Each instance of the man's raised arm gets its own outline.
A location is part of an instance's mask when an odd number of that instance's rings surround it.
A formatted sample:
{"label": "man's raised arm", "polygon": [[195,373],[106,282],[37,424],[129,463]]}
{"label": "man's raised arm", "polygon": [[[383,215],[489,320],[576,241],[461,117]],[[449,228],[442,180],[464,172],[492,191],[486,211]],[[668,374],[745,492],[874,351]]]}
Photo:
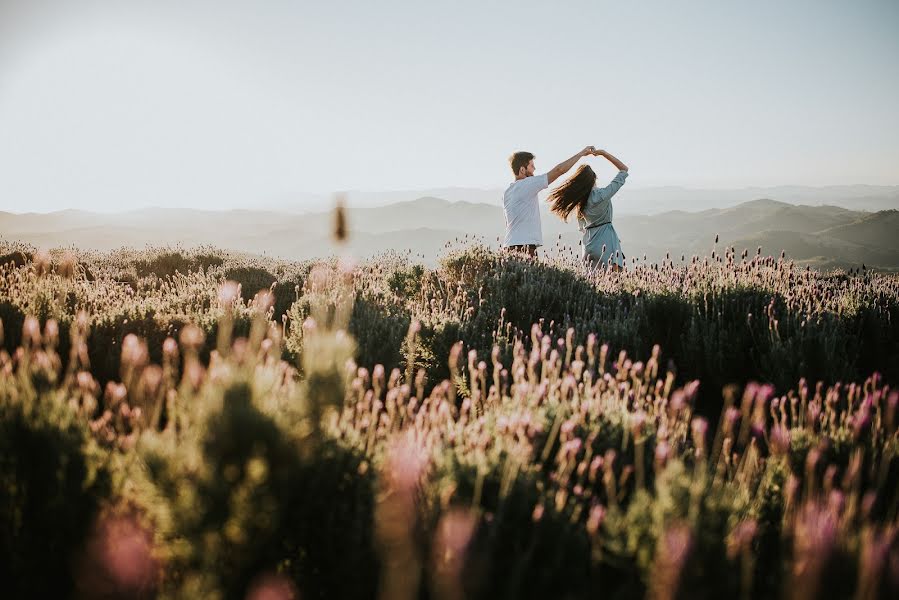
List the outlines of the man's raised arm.
{"label": "man's raised arm", "polygon": [[557,179],[564,174],[574,166],[580,158],[592,154],[595,150],[593,146],[587,146],[581,151],[567,160],[557,165],[547,173],[548,179],[548,184],[552,184]]}

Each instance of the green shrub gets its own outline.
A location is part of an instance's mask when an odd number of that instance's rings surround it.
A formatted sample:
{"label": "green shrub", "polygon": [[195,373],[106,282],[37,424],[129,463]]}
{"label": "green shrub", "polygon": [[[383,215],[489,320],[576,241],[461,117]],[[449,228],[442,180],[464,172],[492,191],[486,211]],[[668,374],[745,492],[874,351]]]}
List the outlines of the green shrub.
{"label": "green shrub", "polygon": [[73,596],[75,579],[70,567],[80,552],[95,518],[112,494],[112,475],[102,454],[94,447],[85,422],[67,403],[64,395],[57,390],[37,391],[28,384],[13,386],[8,379],[0,382],[0,533],[0,579],[4,584],[3,595],[10,598],[60,598]]}

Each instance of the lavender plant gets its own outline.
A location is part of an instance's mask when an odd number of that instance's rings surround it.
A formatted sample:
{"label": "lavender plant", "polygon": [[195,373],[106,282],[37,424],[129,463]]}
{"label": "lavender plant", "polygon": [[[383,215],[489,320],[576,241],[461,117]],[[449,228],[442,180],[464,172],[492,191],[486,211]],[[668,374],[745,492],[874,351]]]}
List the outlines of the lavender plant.
{"label": "lavender plant", "polygon": [[[33,253],[0,266],[0,316],[6,336],[0,358],[0,412],[4,542],[6,577],[15,597],[259,597],[457,598],[892,597],[899,593],[899,437],[895,318],[899,288],[895,277],[870,273],[826,274],[796,269],[784,259],[739,257],[730,248],[721,256],[655,265],[634,264],[624,272],[592,271],[566,255],[538,264],[476,246],[449,252],[437,269],[426,269],[395,253],[359,265],[337,260],[302,266],[210,252],[106,255]],[[280,285],[288,287],[289,309],[278,309]],[[40,567],[60,575],[42,579]]]}

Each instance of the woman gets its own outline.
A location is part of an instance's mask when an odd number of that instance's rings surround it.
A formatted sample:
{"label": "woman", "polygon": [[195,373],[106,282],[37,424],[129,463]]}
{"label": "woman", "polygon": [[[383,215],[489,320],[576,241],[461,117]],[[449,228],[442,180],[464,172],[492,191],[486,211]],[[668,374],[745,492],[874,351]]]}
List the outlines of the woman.
{"label": "woman", "polygon": [[584,257],[594,265],[609,266],[617,271],[624,267],[625,257],[621,249],[620,241],[612,223],[613,212],[611,199],[624,183],[628,173],[628,167],[615,157],[603,150],[595,150],[592,155],[605,157],[620,171],[606,187],[596,187],[596,174],[589,165],[583,165],[566,181],[559,187],[552,191],[548,199],[551,204],[551,210],[566,221],[571,212],[575,212],[580,231],[583,233],[583,247]]}

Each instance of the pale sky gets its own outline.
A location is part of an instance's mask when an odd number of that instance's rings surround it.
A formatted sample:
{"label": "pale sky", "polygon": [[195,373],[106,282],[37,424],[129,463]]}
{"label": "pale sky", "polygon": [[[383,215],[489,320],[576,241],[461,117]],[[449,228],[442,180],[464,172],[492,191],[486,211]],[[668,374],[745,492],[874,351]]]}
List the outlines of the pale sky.
{"label": "pale sky", "polygon": [[583,0],[575,2],[263,0],[241,2],[226,0],[0,0],[0,210],[43,211],[71,208],[110,211],[153,205],[222,208],[280,205],[304,192],[326,193],[338,190],[402,190],[444,187],[504,187],[512,176],[506,157],[518,148],[534,152],[541,172],[588,144],[608,149],[630,165],[632,186],[731,187],[784,185],[899,184],[899,2],[892,0],[621,1]]}

